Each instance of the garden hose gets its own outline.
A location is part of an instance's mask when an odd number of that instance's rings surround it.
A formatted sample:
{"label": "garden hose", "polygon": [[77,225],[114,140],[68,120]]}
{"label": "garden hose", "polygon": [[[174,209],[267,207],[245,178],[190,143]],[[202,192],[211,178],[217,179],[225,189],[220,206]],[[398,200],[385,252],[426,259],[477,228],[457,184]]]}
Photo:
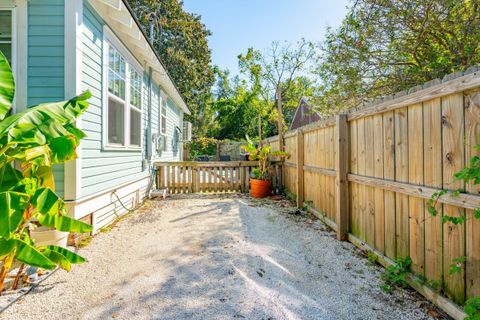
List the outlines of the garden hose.
{"label": "garden hose", "polygon": [[[156,171],[157,170],[152,168],[152,175],[150,175],[149,183],[147,187],[146,194],[149,194],[152,188],[154,182],[155,182]],[[117,199],[121,206],[129,213],[133,212],[136,209],[134,208],[130,209],[126,207],[124,203],[121,200],[117,193],[117,190],[114,190],[112,193]]]}

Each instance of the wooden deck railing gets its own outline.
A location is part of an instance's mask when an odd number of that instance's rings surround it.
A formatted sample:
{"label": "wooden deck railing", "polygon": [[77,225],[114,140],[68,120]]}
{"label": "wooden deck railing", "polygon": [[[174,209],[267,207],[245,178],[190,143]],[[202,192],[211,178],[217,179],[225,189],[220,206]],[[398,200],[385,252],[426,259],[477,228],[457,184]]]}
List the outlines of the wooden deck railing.
{"label": "wooden deck railing", "polygon": [[[252,169],[259,164],[255,161],[230,161],[226,162],[156,162],[155,164],[157,171],[157,189],[166,189],[170,194],[181,193],[205,193],[240,192],[244,193],[249,192],[250,188],[249,178]],[[282,184],[282,171],[280,162],[275,162],[271,164],[272,176],[272,187],[273,193],[280,193]]]}

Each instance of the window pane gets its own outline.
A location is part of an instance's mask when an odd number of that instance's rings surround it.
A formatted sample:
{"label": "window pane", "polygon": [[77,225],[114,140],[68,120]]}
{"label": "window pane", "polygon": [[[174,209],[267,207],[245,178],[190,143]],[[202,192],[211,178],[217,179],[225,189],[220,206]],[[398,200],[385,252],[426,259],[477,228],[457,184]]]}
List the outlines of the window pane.
{"label": "window pane", "polygon": [[108,67],[109,65],[108,76],[108,88],[109,92],[122,99],[125,99],[125,61],[115,48],[110,45],[109,48]]}
{"label": "window pane", "polygon": [[108,142],[114,144],[118,144],[125,145],[125,133],[124,128],[125,124],[124,123],[125,119],[124,112],[124,105],[116,101],[109,97],[108,104]]}
{"label": "window pane", "polygon": [[10,10],[0,10],[0,49],[10,63],[11,65],[12,48],[12,14]]}
{"label": "window pane", "polygon": [[166,108],[167,110],[166,105],[166,100],[164,99],[162,99],[162,115],[166,116]]}
{"label": "window pane", "polygon": [[108,89],[110,93],[114,93],[114,75],[112,71],[110,69],[108,72]]}
{"label": "window pane", "polygon": [[118,96],[123,99],[125,99],[125,81],[124,79],[120,79],[119,82],[119,92]]}
{"label": "window pane", "polygon": [[11,44],[9,43],[0,43],[0,50],[6,57],[10,64],[12,63],[11,58]]}
{"label": "window pane", "polygon": [[141,84],[142,84],[140,75],[135,69],[131,68],[130,71],[130,103],[134,106],[138,108],[141,108]]}
{"label": "window pane", "polygon": [[161,132],[164,134],[166,134],[166,117],[162,116],[161,119]]}
{"label": "window pane", "polygon": [[141,113],[138,111],[131,109],[130,112],[130,144],[133,145],[140,146],[141,144]]}

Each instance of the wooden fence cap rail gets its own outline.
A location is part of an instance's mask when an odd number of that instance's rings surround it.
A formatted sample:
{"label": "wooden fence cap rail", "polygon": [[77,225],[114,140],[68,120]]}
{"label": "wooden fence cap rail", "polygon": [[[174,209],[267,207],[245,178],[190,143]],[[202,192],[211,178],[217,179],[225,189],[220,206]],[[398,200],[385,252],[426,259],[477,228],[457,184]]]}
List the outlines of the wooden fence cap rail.
{"label": "wooden fence cap rail", "polygon": [[[194,161],[185,161],[181,162],[180,161],[176,162],[156,162],[154,163],[156,167],[170,166],[175,167],[253,167],[258,166],[258,161],[210,161],[206,162]],[[282,161],[273,161],[271,165],[279,165]]]}

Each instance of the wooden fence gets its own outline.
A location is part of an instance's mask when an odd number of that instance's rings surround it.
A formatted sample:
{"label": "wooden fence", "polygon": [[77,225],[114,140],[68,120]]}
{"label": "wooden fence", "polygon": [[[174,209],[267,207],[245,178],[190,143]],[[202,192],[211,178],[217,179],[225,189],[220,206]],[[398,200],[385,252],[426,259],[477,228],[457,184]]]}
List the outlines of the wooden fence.
{"label": "wooden fence", "polygon": [[[436,84],[403,96],[360,110],[318,122],[285,134],[284,138],[285,148],[292,156],[285,164],[283,172],[285,188],[296,194],[298,206],[306,206],[336,230],[339,239],[347,239],[357,245],[377,253],[386,264],[397,258],[410,256],[413,262],[413,269],[416,274],[436,288],[413,284],[420,292],[439,304],[455,318],[461,318],[464,314],[451,300],[460,305],[468,298],[480,295],[480,220],[473,218],[473,209],[480,207],[480,187],[455,180],[453,174],[466,166],[471,157],[478,154],[476,149],[480,132],[480,74],[472,73],[455,79]],[[463,190],[459,197],[443,196],[437,206],[438,216],[432,216],[427,210],[427,200],[440,189],[459,189]],[[463,224],[442,223],[443,215],[454,216],[466,216],[467,221]],[[449,272],[453,259],[466,257],[466,262],[458,262],[462,269],[460,273],[453,274]],[[278,136],[265,141],[278,148]],[[436,292],[440,292],[452,300],[446,299]]]}
{"label": "wooden fence", "polygon": [[[257,161],[232,161],[218,162],[158,162],[155,164],[157,169],[157,188],[164,188],[171,194],[188,193],[239,192],[249,192],[250,188],[249,182],[251,170],[259,165]],[[274,193],[280,193],[282,185],[281,162],[274,162],[271,167],[272,173],[272,188]]]}

